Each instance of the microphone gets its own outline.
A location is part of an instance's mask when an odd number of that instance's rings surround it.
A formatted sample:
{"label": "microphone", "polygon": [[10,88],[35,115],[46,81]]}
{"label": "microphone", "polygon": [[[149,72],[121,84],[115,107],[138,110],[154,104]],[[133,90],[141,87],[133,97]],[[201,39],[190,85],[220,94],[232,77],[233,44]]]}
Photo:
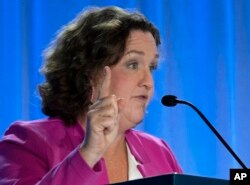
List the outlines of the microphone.
{"label": "microphone", "polygon": [[246,165],[243,163],[237,155],[231,148],[223,138],[213,126],[203,114],[192,104],[186,101],[182,100],[178,100],[176,96],[172,95],[166,95],[162,97],[161,101],[164,106],[172,107],[177,105],[178,103],[180,104],[184,104],[189,106],[195,110],[202,119],[213,132],[222,143],[227,149],[238,163],[240,164],[243,169],[247,169]]}

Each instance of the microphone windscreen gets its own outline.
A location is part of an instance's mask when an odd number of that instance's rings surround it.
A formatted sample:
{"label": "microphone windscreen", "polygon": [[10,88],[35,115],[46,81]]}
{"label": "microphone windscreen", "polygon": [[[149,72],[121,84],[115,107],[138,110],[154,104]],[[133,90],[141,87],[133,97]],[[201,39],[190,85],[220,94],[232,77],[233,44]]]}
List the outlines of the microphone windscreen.
{"label": "microphone windscreen", "polygon": [[166,95],[162,97],[161,102],[164,106],[176,106],[177,102],[177,100],[176,102],[177,97],[173,95]]}

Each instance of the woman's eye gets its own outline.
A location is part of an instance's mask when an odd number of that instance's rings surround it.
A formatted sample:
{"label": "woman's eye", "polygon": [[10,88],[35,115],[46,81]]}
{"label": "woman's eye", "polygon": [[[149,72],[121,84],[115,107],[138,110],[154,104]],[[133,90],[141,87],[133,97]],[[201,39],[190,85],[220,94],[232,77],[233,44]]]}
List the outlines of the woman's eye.
{"label": "woman's eye", "polygon": [[156,65],[151,65],[150,68],[151,73],[152,72],[157,69],[158,66]]}
{"label": "woman's eye", "polygon": [[137,69],[138,67],[138,62],[131,62],[133,63],[129,63],[128,66],[129,68],[133,69]]}

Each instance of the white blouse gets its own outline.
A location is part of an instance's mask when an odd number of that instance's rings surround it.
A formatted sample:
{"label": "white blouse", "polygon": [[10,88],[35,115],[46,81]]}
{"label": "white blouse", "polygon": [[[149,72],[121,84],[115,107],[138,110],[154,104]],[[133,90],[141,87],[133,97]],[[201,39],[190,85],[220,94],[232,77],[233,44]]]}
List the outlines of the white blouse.
{"label": "white blouse", "polygon": [[137,160],[136,162],[136,160],[132,153],[131,152],[129,147],[127,143],[126,144],[128,156],[128,180],[132,180],[139,179],[143,178],[143,177],[137,167],[138,163],[139,164]]}

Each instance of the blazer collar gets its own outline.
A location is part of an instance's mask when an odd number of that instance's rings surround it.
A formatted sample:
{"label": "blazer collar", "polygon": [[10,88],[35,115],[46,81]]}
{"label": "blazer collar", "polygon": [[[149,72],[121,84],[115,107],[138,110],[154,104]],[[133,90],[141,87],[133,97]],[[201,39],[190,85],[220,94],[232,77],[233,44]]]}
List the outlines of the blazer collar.
{"label": "blazer collar", "polygon": [[136,160],[137,160],[139,164],[137,166],[143,177],[147,177],[157,175],[159,170],[157,168],[152,162],[147,152],[148,149],[145,149],[145,147],[141,141],[141,140],[138,135],[134,134],[134,132],[133,130],[129,130],[125,133],[125,137],[132,154],[133,154]]}
{"label": "blazer collar", "polygon": [[144,148],[144,147],[139,137],[133,133],[134,132],[130,129],[131,130],[126,131],[125,136],[127,143],[131,151],[131,152],[134,156],[137,161],[141,164],[143,164],[150,163],[150,159]]}

